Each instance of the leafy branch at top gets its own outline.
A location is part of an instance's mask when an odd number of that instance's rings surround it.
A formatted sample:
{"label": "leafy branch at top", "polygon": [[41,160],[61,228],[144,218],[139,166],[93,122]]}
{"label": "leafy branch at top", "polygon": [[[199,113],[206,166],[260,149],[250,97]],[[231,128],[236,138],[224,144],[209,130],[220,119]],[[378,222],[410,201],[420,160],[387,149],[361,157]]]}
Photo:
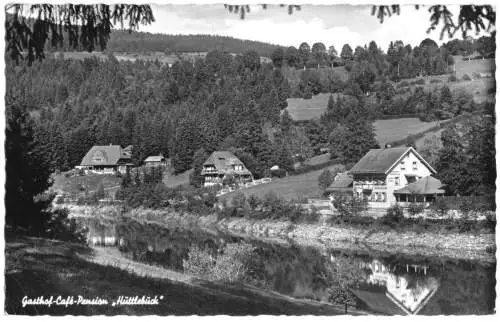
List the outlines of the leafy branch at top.
{"label": "leafy branch at top", "polygon": [[43,59],[46,41],[50,38],[52,47],[62,46],[65,34],[67,35],[70,46],[76,49],[80,44],[85,50],[93,51],[98,44],[103,50],[109,38],[113,24],[119,23],[122,28],[126,27],[129,31],[138,29],[139,25],[145,25],[155,22],[151,7],[147,5],[131,5],[119,4],[111,6],[103,4],[89,5],[75,5],[71,4],[61,5],[40,4],[31,5],[26,12],[26,5],[14,4],[6,7],[7,18],[6,23],[6,36],[7,46],[6,50],[10,57],[16,61],[25,57],[23,53],[27,51],[27,58],[30,64],[36,59]]}
{"label": "leafy branch at top", "polygon": [[[241,19],[245,19],[246,14],[251,12],[250,7],[249,5],[234,5],[224,4],[224,6],[230,13],[239,14]],[[294,11],[300,11],[302,6],[298,5],[289,5],[281,4],[278,6],[283,7],[287,7],[288,13],[289,15],[293,14]],[[267,4],[260,4],[261,8],[264,10],[266,10],[268,6]]]}
{"label": "leafy branch at top", "polygon": [[[461,5],[457,20],[453,20],[453,15],[445,5],[434,5],[429,7],[430,19],[431,26],[426,30],[429,32],[435,30],[439,24],[443,23],[440,35],[441,40],[446,32],[451,39],[458,31],[462,31],[462,37],[466,38],[469,32],[473,30],[478,34],[482,31],[490,32],[495,25],[496,15],[495,11],[491,5],[475,6],[477,5]],[[372,6],[372,15],[375,16],[383,23],[386,17],[390,17],[395,14],[399,15],[401,10],[400,5],[382,6]],[[421,7],[417,5],[415,7],[417,10]]]}

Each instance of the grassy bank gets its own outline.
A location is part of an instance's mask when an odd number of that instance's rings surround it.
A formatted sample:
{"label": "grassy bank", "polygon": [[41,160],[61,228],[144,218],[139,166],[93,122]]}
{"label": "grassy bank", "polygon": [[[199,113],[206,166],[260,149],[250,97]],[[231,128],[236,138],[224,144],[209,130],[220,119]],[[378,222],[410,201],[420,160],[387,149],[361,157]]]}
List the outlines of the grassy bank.
{"label": "grassy bank", "polygon": [[[81,245],[51,240],[7,235],[5,257],[6,294],[5,309],[8,314],[50,315],[91,315],[95,314],[116,315],[212,315],[217,314],[240,315],[273,314],[302,315],[334,315],[343,313],[342,309],[330,305],[304,300],[295,300],[277,293],[265,292],[243,284],[221,284],[191,279],[189,276],[160,268],[142,267],[148,265],[132,262],[125,262],[112,254],[96,251]],[[59,295],[65,298],[72,295],[76,298],[80,295],[87,299],[107,299],[110,303],[120,296],[158,296],[160,304],[151,306],[71,305],[67,307],[59,305],[22,307],[22,297],[35,298],[41,296],[48,298],[52,295],[54,299]]]}
{"label": "grassy bank", "polygon": [[[426,223],[426,228],[410,221],[401,223],[397,225],[392,224],[384,225],[369,217],[359,218],[358,222],[345,220],[341,217],[334,221],[327,222],[324,217],[318,222],[311,223],[303,222],[294,223],[282,218],[273,220],[267,219],[255,219],[243,217],[236,217],[218,218],[215,214],[204,216],[165,210],[134,209],[121,215],[142,222],[149,222],[169,227],[182,226],[187,228],[194,227],[199,227],[206,230],[220,230],[235,235],[282,242],[291,241],[306,246],[385,252],[427,256],[441,256],[459,259],[495,261],[495,233],[491,232],[491,227],[482,228],[478,226],[477,230],[468,233],[462,232],[451,222],[439,225]],[[106,214],[93,211],[94,217]],[[77,213],[75,208],[72,213]]]}

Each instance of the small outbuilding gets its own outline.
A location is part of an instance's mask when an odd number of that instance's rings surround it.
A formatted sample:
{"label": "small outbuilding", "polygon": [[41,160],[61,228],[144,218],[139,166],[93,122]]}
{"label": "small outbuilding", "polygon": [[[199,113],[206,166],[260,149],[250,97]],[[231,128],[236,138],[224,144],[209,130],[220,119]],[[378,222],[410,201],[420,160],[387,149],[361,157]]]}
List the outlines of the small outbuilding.
{"label": "small outbuilding", "polygon": [[167,159],[161,154],[156,156],[151,156],[147,157],[144,161],[144,165],[147,167],[158,167],[167,166],[168,164]]}

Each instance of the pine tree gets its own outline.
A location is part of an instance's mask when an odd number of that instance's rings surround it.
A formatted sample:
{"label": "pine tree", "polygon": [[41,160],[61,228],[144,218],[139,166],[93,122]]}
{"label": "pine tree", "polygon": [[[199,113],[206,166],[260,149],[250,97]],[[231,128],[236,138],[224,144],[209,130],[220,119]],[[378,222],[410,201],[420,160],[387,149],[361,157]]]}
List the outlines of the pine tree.
{"label": "pine tree", "polygon": [[181,120],[177,127],[173,151],[174,155],[173,156],[172,162],[176,173],[181,173],[191,168],[193,161],[193,156],[199,145],[199,138],[201,134],[198,130],[198,124],[193,119],[188,117]]}
{"label": "pine tree", "polygon": [[13,227],[21,227],[27,230],[30,234],[39,235],[44,233],[51,219],[51,215],[48,211],[48,206],[52,200],[51,198],[37,198],[49,188],[52,183],[50,178],[51,168],[44,156],[45,150],[35,141],[32,121],[24,108],[11,101],[7,97],[6,112],[6,139],[5,143],[6,163],[6,191],[5,195],[6,225]]}
{"label": "pine tree", "polygon": [[204,181],[204,177],[200,174],[203,168],[203,164],[207,159],[209,156],[207,152],[202,148],[199,148],[195,153],[193,157],[193,164],[192,166],[194,171],[190,174],[189,180],[191,185],[198,188],[199,187],[203,186]]}

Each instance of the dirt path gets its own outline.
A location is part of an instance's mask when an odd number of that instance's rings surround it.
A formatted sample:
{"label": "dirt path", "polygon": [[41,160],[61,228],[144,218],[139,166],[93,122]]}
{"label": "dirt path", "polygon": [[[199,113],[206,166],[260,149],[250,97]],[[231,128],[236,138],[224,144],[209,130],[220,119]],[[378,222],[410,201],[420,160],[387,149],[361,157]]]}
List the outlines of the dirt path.
{"label": "dirt path", "polygon": [[[343,308],[313,301],[293,299],[278,293],[260,290],[245,284],[222,284],[193,279],[183,274],[134,262],[120,257],[109,249],[91,249],[83,245],[45,239],[14,236],[6,236],[5,275],[5,311],[10,314],[45,315],[93,315],[97,314],[116,315],[255,315],[263,314],[280,315],[335,315],[344,314]],[[30,298],[57,296],[68,297],[82,296],[87,299],[101,298],[113,302],[121,296],[157,296],[161,299],[157,305],[114,306],[110,305],[71,305],[67,307],[59,305],[45,306],[22,306],[22,299],[26,296]],[[359,315],[365,312],[349,311],[349,314]]]}

